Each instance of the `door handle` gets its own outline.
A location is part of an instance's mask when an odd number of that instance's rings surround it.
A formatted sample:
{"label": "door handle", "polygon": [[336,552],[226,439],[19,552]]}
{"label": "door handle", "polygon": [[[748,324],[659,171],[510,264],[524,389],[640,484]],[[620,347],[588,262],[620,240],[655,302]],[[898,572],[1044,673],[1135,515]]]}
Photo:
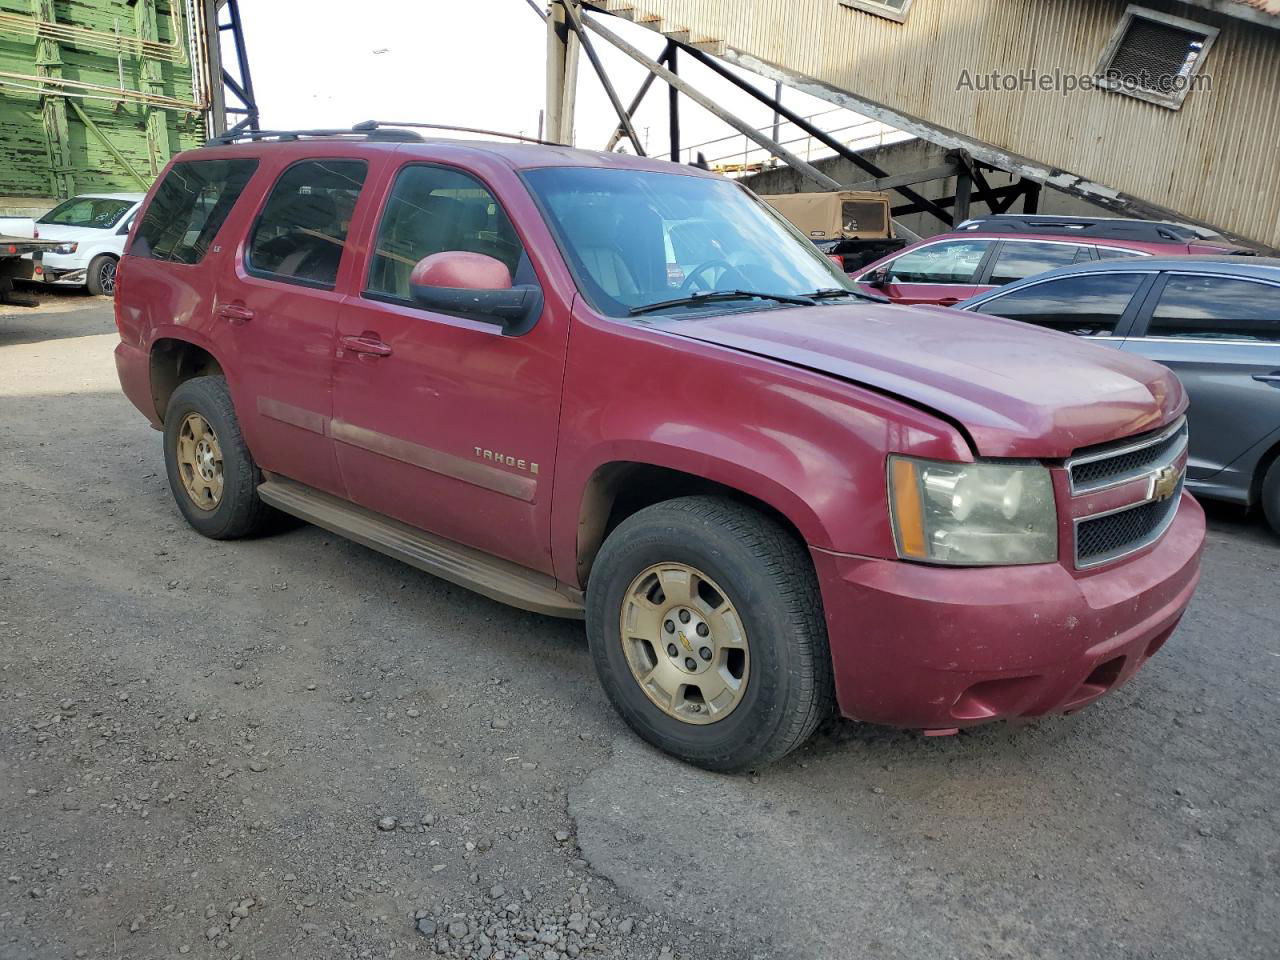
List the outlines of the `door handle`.
{"label": "door handle", "polygon": [[362,336],[341,336],[340,341],[343,348],[354,353],[375,357],[386,357],[391,355],[392,347],[374,336],[364,335]]}
{"label": "door handle", "polygon": [[228,303],[218,307],[216,312],[218,316],[236,325],[241,325],[253,319],[255,315],[253,310],[241,303]]}
{"label": "door handle", "polygon": [[1277,372],[1269,374],[1252,376],[1254,380],[1260,382],[1280,386],[1280,372]]}

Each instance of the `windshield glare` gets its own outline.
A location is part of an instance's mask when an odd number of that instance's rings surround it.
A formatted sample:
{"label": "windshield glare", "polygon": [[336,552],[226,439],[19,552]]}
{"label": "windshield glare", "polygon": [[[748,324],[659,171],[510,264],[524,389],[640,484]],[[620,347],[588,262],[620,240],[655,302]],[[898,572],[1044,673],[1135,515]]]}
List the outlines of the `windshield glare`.
{"label": "windshield glare", "polygon": [[[834,288],[856,290],[851,280],[829,259],[769,207],[733,181],[696,176],[601,168],[542,168],[526,172],[526,180],[543,207],[582,293],[599,312],[616,317],[627,317],[633,308],[703,292],[731,290],[797,296]],[[767,305],[760,301],[742,301],[757,309]],[[689,307],[666,308],[677,315]],[[721,303],[714,308],[721,311],[735,307]],[[712,309],[710,305],[696,305],[699,312]]]}
{"label": "windshield glare", "polygon": [[126,212],[134,206],[134,201],[114,198],[98,197],[77,197],[64,202],[40,218],[37,222],[78,227],[108,229],[115,226]]}

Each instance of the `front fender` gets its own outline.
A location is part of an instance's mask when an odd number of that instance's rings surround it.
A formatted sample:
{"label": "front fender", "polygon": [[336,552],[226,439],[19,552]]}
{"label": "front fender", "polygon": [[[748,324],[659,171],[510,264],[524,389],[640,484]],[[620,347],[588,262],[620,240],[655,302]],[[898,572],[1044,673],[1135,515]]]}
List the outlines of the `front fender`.
{"label": "front fender", "polygon": [[896,556],[888,518],[885,459],[890,451],[940,459],[967,461],[973,457],[962,435],[949,424],[903,401],[806,369],[636,325],[580,314],[571,333],[552,508],[552,553],[557,576],[566,582],[577,582],[579,528],[593,476],[608,463],[626,462],[665,467],[726,486],[762,501],[787,518],[809,545],[839,552],[884,557]]}

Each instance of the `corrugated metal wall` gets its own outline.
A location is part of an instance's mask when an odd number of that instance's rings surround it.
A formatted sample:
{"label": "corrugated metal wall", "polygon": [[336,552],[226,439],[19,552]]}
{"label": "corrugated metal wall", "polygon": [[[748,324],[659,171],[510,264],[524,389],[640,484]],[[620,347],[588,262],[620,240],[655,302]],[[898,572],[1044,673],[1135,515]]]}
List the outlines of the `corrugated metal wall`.
{"label": "corrugated metal wall", "polygon": [[[142,56],[137,48],[139,6],[124,0],[54,0],[51,6],[56,30],[61,31],[56,41],[62,79],[70,82],[58,89],[78,92],[73,101],[147,183],[171,153],[200,143],[204,129],[201,83],[193,85],[187,3],[177,0],[155,0],[155,42],[175,46],[172,62]],[[35,199],[25,203],[20,198],[54,198],[65,192],[66,177],[59,178],[50,155],[41,108],[40,83],[29,79],[38,73],[36,32],[25,25],[40,17],[34,0],[0,0],[0,199],[0,207],[39,206]],[[95,190],[138,191],[144,188],[94,131],[67,105],[67,144],[71,162],[70,181],[76,193]],[[121,89],[148,91],[183,105],[159,110],[159,118],[152,121],[157,143],[153,149],[148,143],[147,114],[158,109],[96,87]],[[157,73],[150,82],[144,72],[144,61],[149,59]],[[176,37],[171,12],[179,15]],[[94,31],[91,35],[77,32],[77,27]],[[49,43],[52,31],[41,35]]]}
{"label": "corrugated metal wall", "polygon": [[1277,172],[1277,149],[1280,144],[1280,31],[1168,0],[1146,0],[1144,6],[1217,27],[1221,31],[1204,62],[1203,72],[1212,76],[1212,90],[1192,90],[1178,111],[1116,93],[1093,90],[1062,96],[1054,92],[989,93],[957,88],[964,69],[974,75],[1023,71],[1093,74],[1126,7],[1122,0],[914,0],[904,24],[828,0],[600,0],[606,10],[659,20],[651,25],[724,41],[730,48],[942,128],[1099,183],[1273,247],[1280,247],[1280,176]]}

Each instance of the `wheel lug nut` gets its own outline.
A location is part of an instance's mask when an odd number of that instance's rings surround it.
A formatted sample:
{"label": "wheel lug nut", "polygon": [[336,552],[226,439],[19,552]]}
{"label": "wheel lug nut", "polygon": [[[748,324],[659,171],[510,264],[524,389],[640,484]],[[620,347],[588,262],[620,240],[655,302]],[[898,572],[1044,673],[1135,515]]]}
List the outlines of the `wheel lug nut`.
{"label": "wheel lug nut", "polygon": [[697,669],[697,663],[693,658],[689,657],[685,659],[685,665],[688,670],[692,671]]}
{"label": "wheel lug nut", "polygon": [[677,648],[675,644],[671,643],[672,644],[668,644],[667,649],[669,656],[673,657],[677,656],[678,652]]}
{"label": "wheel lug nut", "polygon": [[672,634],[675,630],[675,626],[674,622],[670,620],[666,620],[664,625],[665,631]]}
{"label": "wheel lug nut", "polygon": [[691,616],[688,610],[681,610],[678,615],[681,622],[687,624],[690,620]]}
{"label": "wheel lug nut", "polygon": [[706,623],[699,623],[696,628],[697,635],[701,637],[707,637],[709,634],[709,628]]}
{"label": "wheel lug nut", "polygon": [[712,658],[712,650],[708,647],[705,646],[700,649],[699,654],[703,660],[709,662]]}

